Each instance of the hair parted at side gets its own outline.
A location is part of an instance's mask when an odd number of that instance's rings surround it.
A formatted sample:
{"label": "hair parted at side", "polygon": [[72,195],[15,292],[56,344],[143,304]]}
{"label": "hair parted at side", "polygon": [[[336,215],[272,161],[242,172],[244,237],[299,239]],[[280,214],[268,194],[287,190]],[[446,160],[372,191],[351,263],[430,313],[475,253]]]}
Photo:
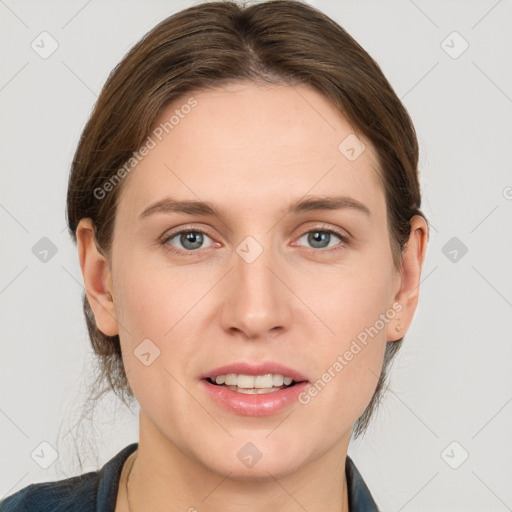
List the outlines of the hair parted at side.
{"label": "hair parted at side", "polygon": [[[71,167],[67,198],[67,215],[69,231],[76,243],[76,227],[82,218],[93,219],[97,247],[106,257],[110,254],[117,200],[123,188],[121,181],[100,199],[94,192],[117,173],[147,138],[159,113],[171,102],[182,96],[233,81],[246,81],[308,85],[324,96],[349,121],[356,131],[372,142],[380,163],[379,174],[386,196],[389,234],[396,268],[400,268],[402,251],[410,235],[410,220],[414,214],[420,214],[421,198],[418,174],[418,144],[411,119],[377,64],[347,32],[329,17],[310,5],[295,0],[274,0],[245,6],[231,1],[206,2],[185,9],[165,19],[141,39],[125,56],[108,77],[80,139]],[[100,367],[96,388],[106,381],[107,385],[96,397],[111,389],[124,400],[133,398],[122,361],[119,336],[106,336],[97,328],[92,311],[84,292],[83,306],[90,339]],[[353,434],[356,438],[365,431],[382,394],[390,363],[402,344],[402,340],[387,343],[383,368],[371,401],[354,426]]]}

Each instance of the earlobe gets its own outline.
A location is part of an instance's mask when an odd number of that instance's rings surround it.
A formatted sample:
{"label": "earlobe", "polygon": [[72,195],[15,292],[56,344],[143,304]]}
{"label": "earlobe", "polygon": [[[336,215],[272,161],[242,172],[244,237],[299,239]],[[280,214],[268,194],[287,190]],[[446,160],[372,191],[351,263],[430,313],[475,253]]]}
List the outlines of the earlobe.
{"label": "earlobe", "polygon": [[96,245],[94,234],[94,228],[91,219],[85,218],[80,220],[76,232],[77,244],[79,256],[79,261],[83,277],[87,298],[94,315],[98,329],[106,335],[111,336],[118,334],[118,328],[113,298],[112,281],[112,277],[107,259],[100,253]]}
{"label": "earlobe", "polygon": [[404,337],[410,326],[418,303],[421,273],[425,257],[428,238],[428,227],[424,218],[419,215],[414,215],[411,220],[411,232],[407,243],[402,254],[401,277],[401,285],[399,290],[393,300],[401,304],[401,310],[394,320],[388,324],[387,337],[387,341],[396,341]]}

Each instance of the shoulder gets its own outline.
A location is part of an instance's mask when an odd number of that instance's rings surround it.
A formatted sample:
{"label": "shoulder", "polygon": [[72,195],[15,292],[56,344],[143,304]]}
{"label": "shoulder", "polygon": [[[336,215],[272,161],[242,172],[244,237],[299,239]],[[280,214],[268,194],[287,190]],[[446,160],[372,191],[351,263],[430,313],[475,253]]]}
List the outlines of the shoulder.
{"label": "shoulder", "polygon": [[58,481],[32,484],[5,498],[0,503],[0,512],[43,512],[72,510],[82,512],[95,510],[95,493],[98,482],[98,472],[91,472],[80,476]]}
{"label": "shoulder", "polygon": [[126,447],[118,453],[99,470],[86,473],[81,475],[58,481],[32,484],[3,499],[0,503],[0,512],[105,512],[114,511],[120,475],[124,463],[130,454],[137,449],[139,443],[133,443]]}

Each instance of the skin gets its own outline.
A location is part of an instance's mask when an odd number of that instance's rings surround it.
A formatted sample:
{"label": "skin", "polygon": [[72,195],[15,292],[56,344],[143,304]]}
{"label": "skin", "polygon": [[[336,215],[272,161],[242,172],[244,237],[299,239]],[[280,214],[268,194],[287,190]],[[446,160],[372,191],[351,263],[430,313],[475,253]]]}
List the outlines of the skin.
{"label": "skin", "polygon": [[[338,149],[338,144],[355,131],[324,97],[306,86],[235,84],[193,94],[198,104],[124,179],[117,210],[111,255],[105,258],[95,247],[90,219],[82,219],[77,230],[79,256],[87,294],[99,329],[107,335],[119,334],[129,383],[140,406],[140,436],[128,492],[132,511],[150,510],[251,511],[297,511],[298,504],[310,512],[348,510],[344,467],[352,427],[372,398],[383,363],[386,341],[395,341],[407,333],[417,305],[421,270],[427,244],[427,225],[421,216],[411,218],[411,235],[403,256],[401,272],[394,268],[384,192],[377,173],[377,159],[370,142],[361,137],[367,149],[352,163]],[[376,322],[396,302],[403,308],[307,405],[296,403],[278,414],[258,418],[227,412],[205,394],[200,384],[201,373],[235,361],[276,361],[298,370],[314,383],[350,346],[356,335]],[[175,198],[209,201],[224,208],[224,218],[158,212],[141,220],[138,215],[151,204],[170,195]],[[370,216],[351,208],[283,215],[284,207],[305,195],[347,195],[369,207]],[[188,250],[179,236],[162,244],[162,239],[179,229],[205,229],[203,244],[186,256],[173,253],[171,248]],[[160,356],[148,367],[133,355],[135,348],[147,337],[160,349]],[[250,265],[236,253],[236,247],[248,236],[253,236],[264,250]],[[320,247],[307,236],[308,232],[335,228],[351,235],[348,245],[334,235]],[[235,454],[250,440],[264,456],[252,467],[243,465]],[[131,459],[124,467],[115,511],[128,511],[124,484]],[[156,126],[189,100],[189,95],[166,108]]]}

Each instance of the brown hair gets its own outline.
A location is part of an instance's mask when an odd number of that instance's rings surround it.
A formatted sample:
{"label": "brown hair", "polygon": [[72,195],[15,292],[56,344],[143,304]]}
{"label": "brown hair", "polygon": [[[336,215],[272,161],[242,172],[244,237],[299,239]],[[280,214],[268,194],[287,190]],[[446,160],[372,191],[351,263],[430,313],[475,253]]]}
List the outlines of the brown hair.
{"label": "brown hair", "polygon": [[[67,214],[69,230],[75,242],[77,225],[81,218],[91,218],[95,228],[95,240],[100,251],[108,256],[111,246],[117,201],[122,189],[122,182],[99,199],[95,190],[111,179],[147,138],[160,111],[180,96],[233,81],[246,81],[295,84],[307,84],[326,97],[349,121],[356,131],[371,141],[378,155],[380,166],[379,174],[386,196],[389,233],[396,267],[400,269],[401,253],[410,235],[410,218],[420,212],[421,197],[417,170],[418,160],[418,144],[411,119],[377,64],[343,28],[314,7],[293,0],[276,0],[247,6],[231,2],[206,2],[183,10],[163,20],[129,51],[108,77],[79,142],[71,169],[67,200]],[[122,362],[119,336],[106,336],[97,328],[91,308],[84,293],[83,306],[92,347],[99,358],[100,372],[95,386],[105,381],[109,384],[96,398],[111,389],[124,400],[133,397]],[[400,340],[387,343],[383,368],[373,397],[354,427],[355,438],[363,433],[380,398],[390,362],[402,344]]]}

